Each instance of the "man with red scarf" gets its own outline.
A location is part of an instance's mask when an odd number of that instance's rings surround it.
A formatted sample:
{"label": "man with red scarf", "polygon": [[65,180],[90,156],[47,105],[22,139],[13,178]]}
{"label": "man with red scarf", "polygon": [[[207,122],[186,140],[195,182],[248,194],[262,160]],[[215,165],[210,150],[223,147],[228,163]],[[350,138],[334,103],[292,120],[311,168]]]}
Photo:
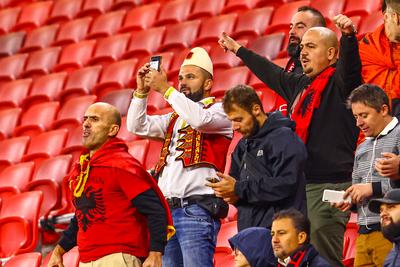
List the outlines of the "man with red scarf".
{"label": "man with red scarf", "polygon": [[361,65],[354,27],[351,20],[345,16],[339,15],[334,18],[335,25],[342,31],[342,37],[340,41],[340,55],[338,60],[338,42],[335,33],[327,28],[317,27],[309,29],[302,38],[300,59],[305,74],[298,74],[288,73],[268,60],[243,47],[224,33],[219,41],[220,45],[225,49],[235,53],[254,74],[268,86],[282,96],[288,103],[288,114],[296,123],[296,132],[306,144],[308,155],[305,169],[307,184],[307,201],[308,213],[311,223],[311,242],[324,257],[334,266],[343,266],[342,261],[343,237],[349,214],[341,214],[327,203],[321,202],[323,189],[344,190],[350,186],[354,154],[358,132],[353,116],[350,111],[346,109],[345,102],[351,91],[362,83],[361,72]]}
{"label": "man with red scarf", "polygon": [[85,148],[79,159],[66,179],[73,195],[73,202],[76,209],[75,214],[68,228],[64,233],[62,239],[53,251],[48,267],[63,267],[62,255],[76,245],[78,245],[80,257],[80,267],[114,267],[121,266],[138,267],[142,266],[151,267],[161,267],[162,254],[167,241],[167,236],[173,235],[174,231],[170,212],[167,204],[161,192],[153,179],[144,169],[139,162],[128,153],[128,149],[125,143],[116,137],[121,124],[121,117],[116,108],[106,103],[95,103],[89,107],[84,116],[82,141]]}

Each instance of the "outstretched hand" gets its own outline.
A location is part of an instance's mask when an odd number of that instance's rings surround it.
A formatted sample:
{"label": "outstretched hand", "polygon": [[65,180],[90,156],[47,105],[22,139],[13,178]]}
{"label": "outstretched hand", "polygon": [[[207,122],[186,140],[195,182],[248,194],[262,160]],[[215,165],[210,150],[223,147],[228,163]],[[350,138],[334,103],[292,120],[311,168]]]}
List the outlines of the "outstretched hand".
{"label": "outstretched hand", "polygon": [[355,27],[351,19],[344,15],[340,14],[338,15],[336,15],[333,19],[334,24],[335,22],[336,27],[340,29],[342,33],[347,35],[351,35],[356,33]]}
{"label": "outstretched hand", "polygon": [[220,45],[225,51],[225,52],[229,50],[235,54],[237,53],[237,50],[242,46],[232,38],[225,32],[223,32],[218,42]]}

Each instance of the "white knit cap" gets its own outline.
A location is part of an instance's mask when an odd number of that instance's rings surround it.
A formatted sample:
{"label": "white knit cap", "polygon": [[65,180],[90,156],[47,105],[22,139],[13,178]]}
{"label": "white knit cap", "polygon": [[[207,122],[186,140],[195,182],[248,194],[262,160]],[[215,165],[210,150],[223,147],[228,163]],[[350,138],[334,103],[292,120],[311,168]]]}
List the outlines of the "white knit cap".
{"label": "white knit cap", "polygon": [[203,69],[213,75],[213,65],[211,59],[206,50],[200,47],[196,47],[190,50],[181,66],[182,67],[187,65],[191,65],[199,67]]}

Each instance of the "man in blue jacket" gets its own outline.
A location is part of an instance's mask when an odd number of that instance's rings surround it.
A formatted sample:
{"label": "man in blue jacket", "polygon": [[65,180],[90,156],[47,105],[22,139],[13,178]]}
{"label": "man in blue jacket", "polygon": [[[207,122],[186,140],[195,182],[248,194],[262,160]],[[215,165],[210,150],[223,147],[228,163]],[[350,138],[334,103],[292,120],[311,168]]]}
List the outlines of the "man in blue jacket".
{"label": "man in blue jacket", "polygon": [[251,227],[260,227],[271,228],[273,213],[283,209],[294,208],[306,214],[307,209],[306,204],[305,181],[304,169],[306,158],[306,147],[293,130],[295,125],[293,121],[283,116],[279,111],[268,114],[264,113],[260,99],[252,88],[243,85],[239,85],[227,91],[223,100],[224,111],[232,122],[233,129],[243,135],[232,155],[230,175],[216,173],[221,180],[219,182],[206,184],[214,189],[216,195],[238,208],[238,231]]}

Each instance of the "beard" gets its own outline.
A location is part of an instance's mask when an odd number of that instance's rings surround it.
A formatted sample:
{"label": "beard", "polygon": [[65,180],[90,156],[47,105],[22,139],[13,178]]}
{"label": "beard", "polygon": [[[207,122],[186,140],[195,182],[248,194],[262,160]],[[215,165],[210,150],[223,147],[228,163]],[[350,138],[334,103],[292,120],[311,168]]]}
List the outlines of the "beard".
{"label": "beard", "polygon": [[[204,88],[200,88],[199,90],[195,92],[191,92],[190,89],[191,88],[187,88],[189,89],[189,93],[184,93],[186,97],[195,102],[197,102],[203,99],[204,97]],[[187,89],[186,87],[185,89]],[[181,89],[182,91],[182,88]]]}
{"label": "beard", "polygon": [[249,136],[254,136],[259,131],[260,127],[258,122],[255,116],[253,114],[252,116],[253,126],[249,134]]}
{"label": "beard", "polygon": [[394,223],[392,219],[390,224],[386,226],[382,226],[381,229],[382,232],[384,237],[389,240],[389,241],[394,242],[397,237],[400,237],[400,222],[398,222]]}
{"label": "beard", "polygon": [[288,55],[293,58],[298,58],[300,55],[300,39],[299,39],[296,37],[291,37],[293,38],[297,38],[295,39],[299,42],[293,42],[288,44],[287,49]]}

